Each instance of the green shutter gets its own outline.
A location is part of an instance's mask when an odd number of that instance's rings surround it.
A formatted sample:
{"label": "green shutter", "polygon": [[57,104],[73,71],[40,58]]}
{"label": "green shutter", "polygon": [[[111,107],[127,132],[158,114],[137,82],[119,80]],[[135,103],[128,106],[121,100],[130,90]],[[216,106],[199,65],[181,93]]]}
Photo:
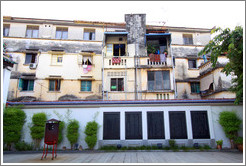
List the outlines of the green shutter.
{"label": "green shutter", "polygon": [[29,91],[33,91],[34,87],[34,80],[29,80],[28,85],[28,89]]}
{"label": "green shutter", "polygon": [[23,80],[21,79],[19,79],[19,83],[18,88],[20,90],[22,90],[23,86]]}

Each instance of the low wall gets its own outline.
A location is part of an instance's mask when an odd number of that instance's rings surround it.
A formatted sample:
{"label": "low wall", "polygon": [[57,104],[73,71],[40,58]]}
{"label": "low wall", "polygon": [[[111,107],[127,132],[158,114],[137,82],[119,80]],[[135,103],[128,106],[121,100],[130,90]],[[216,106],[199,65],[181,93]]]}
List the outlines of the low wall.
{"label": "low wall", "polygon": [[[33,141],[30,134],[30,127],[33,114],[43,112],[47,114],[47,118],[50,119],[54,118],[65,121],[66,123],[71,119],[75,119],[79,121],[80,128],[79,129],[79,138],[77,143],[82,146],[83,150],[87,148],[87,145],[85,141],[85,136],[84,132],[87,122],[95,120],[99,125],[98,136],[98,141],[95,150],[101,146],[121,144],[123,146],[130,146],[153,145],[160,143],[162,143],[164,147],[168,145],[168,140],[171,139],[170,134],[170,130],[169,113],[171,112],[180,111],[185,112],[185,117],[187,129],[187,139],[175,139],[179,146],[193,146],[194,143],[198,143],[204,145],[206,144],[215,148],[216,144],[215,141],[220,139],[224,140],[223,147],[230,147],[230,143],[218,121],[220,111],[230,111],[234,110],[241,119],[243,116],[243,106],[241,105],[235,106],[232,101],[224,100],[229,102],[214,102],[211,100],[205,103],[194,100],[190,100],[187,102],[175,102],[176,103],[143,101],[134,103],[124,102],[116,103],[112,101],[99,102],[77,103],[69,102],[65,104],[61,102],[54,103],[56,102],[34,104],[36,102],[17,103],[9,102],[9,105],[20,104],[25,104],[23,109],[27,116],[26,122],[23,128],[23,133],[22,140],[30,143]],[[210,139],[193,139],[191,117],[191,111],[206,111],[207,113]],[[120,138],[115,140],[107,140],[103,139],[104,112],[116,112],[120,114]],[[158,112],[163,112],[164,122],[164,131],[165,139],[148,139],[148,132],[147,113],[152,112]],[[125,114],[129,112],[140,112],[141,116],[142,139],[126,139],[126,125]],[[66,136],[66,128],[63,133],[63,140],[59,146],[58,144],[58,150],[65,146],[70,149],[70,144]],[[243,136],[243,129],[240,129],[239,135]],[[43,139],[41,142],[41,147],[43,147]]]}

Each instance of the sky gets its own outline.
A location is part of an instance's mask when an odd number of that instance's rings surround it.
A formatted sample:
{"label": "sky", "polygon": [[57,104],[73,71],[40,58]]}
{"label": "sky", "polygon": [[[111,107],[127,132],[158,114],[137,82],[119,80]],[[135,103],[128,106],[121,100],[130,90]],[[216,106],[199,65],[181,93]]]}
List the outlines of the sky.
{"label": "sky", "polygon": [[245,1],[1,1],[1,15],[4,16],[20,17],[49,19],[72,20],[97,21],[114,22],[124,22],[124,14],[145,13],[147,24],[160,25],[183,27],[206,28],[220,27],[224,28],[228,27],[232,29],[241,24],[244,28],[245,22]]}

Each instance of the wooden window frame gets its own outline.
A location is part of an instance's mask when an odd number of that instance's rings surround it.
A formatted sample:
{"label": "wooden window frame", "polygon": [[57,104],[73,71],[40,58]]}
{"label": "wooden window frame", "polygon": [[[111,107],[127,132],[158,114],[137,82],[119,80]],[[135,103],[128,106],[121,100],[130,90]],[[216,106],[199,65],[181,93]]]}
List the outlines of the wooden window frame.
{"label": "wooden window frame", "polygon": [[[148,80],[147,84],[149,81],[149,77],[148,74],[149,72],[153,72],[154,74],[154,89],[152,90],[150,90],[149,85],[148,83],[147,86],[148,86],[148,90],[151,91],[166,90],[170,90],[171,88],[170,72],[170,70],[161,70],[159,71],[147,71],[147,82]],[[162,79],[162,84],[160,85],[163,85],[163,88],[161,89],[157,89],[156,86],[156,74],[154,73],[159,72],[163,72],[164,71],[168,71],[169,79],[169,88],[165,89],[164,87],[164,79]]]}
{"label": "wooden window frame", "polygon": [[[111,92],[115,92],[120,91],[118,92],[123,92],[125,90],[124,86],[125,88],[124,83],[124,78],[111,78],[110,81],[110,90]],[[116,79],[116,90],[112,90],[112,79]],[[119,79],[122,79],[123,83],[123,90],[119,90],[119,86],[118,88],[119,84]]]}
{"label": "wooden window frame", "polygon": [[[50,92],[54,92],[55,91],[55,92],[60,91],[61,87],[61,79],[50,79],[49,82],[49,90]],[[54,90],[51,90],[51,84],[50,86],[51,82],[51,81],[55,81],[54,84],[55,82],[54,89]]]}
{"label": "wooden window frame", "polygon": [[[25,36],[26,38],[39,38],[39,26],[27,25],[26,30],[26,35]],[[37,36],[35,37],[34,36],[34,30],[37,30]],[[30,37],[28,37],[27,33],[28,35],[28,30],[32,32],[31,33]]]}

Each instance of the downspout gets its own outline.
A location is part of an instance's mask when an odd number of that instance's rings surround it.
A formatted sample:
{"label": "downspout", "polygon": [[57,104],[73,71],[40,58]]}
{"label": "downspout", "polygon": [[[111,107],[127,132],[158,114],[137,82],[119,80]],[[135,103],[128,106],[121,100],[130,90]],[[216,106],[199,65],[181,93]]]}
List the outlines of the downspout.
{"label": "downspout", "polygon": [[175,72],[173,60],[172,44],[172,40],[170,35],[170,44],[171,58],[172,58],[171,61],[172,66],[173,70],[172,74],[173,72],[173,79],[174,93],[174,97],[176,100],[177,96],[176,82],[175,79]]}
{"label": "downspout", "polygon": [[104,23],[103,25],[103,33],[102,48],[102,100],[104,100],[104,50],[103,52],[104,48],[104,42],[105,38],[104,29]]}

